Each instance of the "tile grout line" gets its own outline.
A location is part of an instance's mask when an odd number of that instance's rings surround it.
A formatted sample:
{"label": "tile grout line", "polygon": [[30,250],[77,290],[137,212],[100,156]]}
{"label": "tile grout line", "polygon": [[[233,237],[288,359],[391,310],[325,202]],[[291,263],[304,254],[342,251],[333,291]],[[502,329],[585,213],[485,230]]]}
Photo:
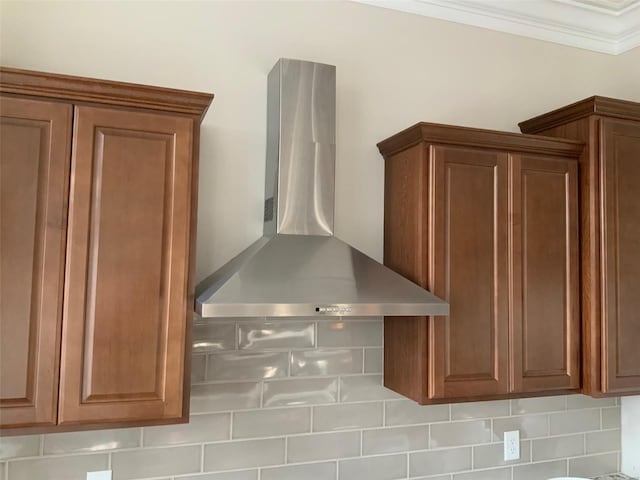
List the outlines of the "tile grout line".
{"label": "tile grout line", "polygon": [[411,475],[410,470],[410,455],[407,451],[406,456],[406,466],[407,478],[410,478]]}
{"label": "tile grout line", "polygon": [[288,449],[289,449],[288,442],[289,437],[285,435],[284,440],[284,453],[283,451],[284,456],[282,465],[287,465],[288,463],[288,456],[289,458],[288,452],[289,454]]}

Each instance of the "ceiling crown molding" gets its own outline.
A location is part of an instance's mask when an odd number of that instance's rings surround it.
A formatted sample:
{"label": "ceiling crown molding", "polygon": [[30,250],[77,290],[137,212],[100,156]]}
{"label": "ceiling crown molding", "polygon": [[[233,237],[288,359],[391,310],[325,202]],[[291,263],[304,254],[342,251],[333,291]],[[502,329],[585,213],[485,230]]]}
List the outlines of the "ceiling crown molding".
{"label": "ceiling crown molding", "polygon": [[356,2],[450,21],[552,42],[604,53],[616,55],[640,46],[640,0],[444,0],[351,0]]}

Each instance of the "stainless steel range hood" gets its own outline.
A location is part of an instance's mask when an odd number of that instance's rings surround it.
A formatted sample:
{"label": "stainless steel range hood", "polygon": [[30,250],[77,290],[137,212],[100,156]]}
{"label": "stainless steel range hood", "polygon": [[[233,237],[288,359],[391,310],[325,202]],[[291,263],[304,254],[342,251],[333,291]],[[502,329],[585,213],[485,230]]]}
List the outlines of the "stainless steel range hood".
{"label": "stainless steel range hood", "polygon": [[200,284],[197,289],[196,311],[204,317],[275,316],[365,316],[376,315],[399,316],[449,315],[448,304],[333,236],[334,211],[335,133],[335,66],[288,59],[280,59],[268,76],[267,132],[267,154],[264,217],[264,236]]}

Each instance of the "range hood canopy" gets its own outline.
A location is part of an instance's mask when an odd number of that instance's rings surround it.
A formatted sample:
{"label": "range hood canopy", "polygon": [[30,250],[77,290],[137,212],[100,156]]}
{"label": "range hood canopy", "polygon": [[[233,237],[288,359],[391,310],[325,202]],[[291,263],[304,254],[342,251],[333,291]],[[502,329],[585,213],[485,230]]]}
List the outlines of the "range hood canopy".
{"label": "range hood canopy", "polygon": [[201,283],[197,289],[196,311],[203,317],[275,316],[279,317],[327,315],[332,316],[410,316],[449,315],[449,304],[333,236],[334,207],[336,71],[334,66],[298,60],[280,59],[268,75],[267,133],[267,151],[263,237]]}

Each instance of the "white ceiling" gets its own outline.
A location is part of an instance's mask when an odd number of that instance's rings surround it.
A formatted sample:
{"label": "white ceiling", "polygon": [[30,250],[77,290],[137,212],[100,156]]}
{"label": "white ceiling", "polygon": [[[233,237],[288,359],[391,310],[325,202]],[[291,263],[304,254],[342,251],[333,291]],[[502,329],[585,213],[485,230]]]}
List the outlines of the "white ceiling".
{"label": "white ceiling", "polygon": [[640,0],[352,0],[357,2],[470,25],[548,41],[615,55],[640,46]]}

